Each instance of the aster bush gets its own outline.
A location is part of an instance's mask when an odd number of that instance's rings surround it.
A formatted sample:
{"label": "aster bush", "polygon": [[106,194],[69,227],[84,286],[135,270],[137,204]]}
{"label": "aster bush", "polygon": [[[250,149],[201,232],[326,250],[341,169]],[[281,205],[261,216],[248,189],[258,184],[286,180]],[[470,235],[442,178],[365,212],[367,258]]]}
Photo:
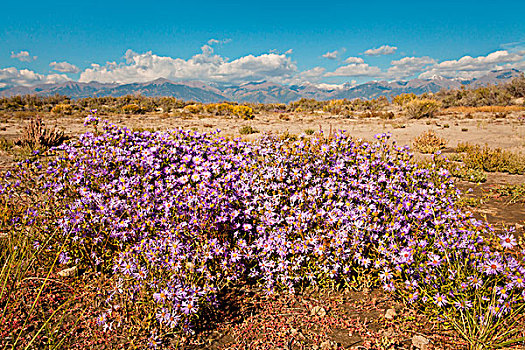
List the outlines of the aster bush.
{"label": "aster bush", "polygon": [[[66,247],[59,262],[97,270],[114,276],[114,286],[98,321],[105,327],[117,327],[119,310],[130,302],[140,306],[140,316],[135,321],[152,329],[157,336],[182,329],[191,332],[198,324],[203,312],[215,308],[217,294],[237,283],[256,283],[270,293],[283,289],[292,292],[304,285],[335,285],[357,287],[356,283],[379,285],[432,315],[450,321],[465,337],[485,331],[479,325],[498,322],[522,307],[525,268],[514,252],[515,240],[510,230],[498,239],[490,227],[474,219],[458,207],[459,194],[448,171],[435,162],[425,166],[416,165],[408,149],[389,142],[389,135],[378,135],[375,142],[356,141],[342,131],[325,138],[321,133],[311,138],[280,138],[267,135],[254,142],[224,139],[218,133],[202,134],[192,131],[138,132],[104,123],[102,128],[51,150],[44,159],[21,164],[20,178],[7,178],[1,189],[3,196],[12,196],[25,190],[26,196],[45,196],[55,209],[52,214],[35,205],[31,212],[42,221],[42,227],[56,227],[60,233],[55,244]],[[470,333],[460,329],[467,314],[479,332]],[[21,186],[28,177],[39,180],[32,186]],[[85,122],[96,125],[99,120],[91,115]]]}

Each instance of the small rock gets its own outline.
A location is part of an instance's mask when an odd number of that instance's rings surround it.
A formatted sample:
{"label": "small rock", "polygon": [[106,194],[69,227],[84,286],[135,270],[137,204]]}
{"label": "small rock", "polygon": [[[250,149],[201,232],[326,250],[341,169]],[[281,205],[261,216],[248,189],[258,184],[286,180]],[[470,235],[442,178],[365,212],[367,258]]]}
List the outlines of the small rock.
{"label": "small rock", "polygon": [[310,316],[316,316],[323,317],[326,315],[326,311],[323,307],[319,306],[314,306],[311,310],[310,314],[312,315]]}
{"label": "small rock", "polygon": [[427,349],[427,345],[431,342],[425,337],[417,334],[413,336],[411,340],[412,341],[412,345],[418,349],[422,350],[426,350]]}
{"label": "small rock", "polygon": [[392,308],[388,309],[387,309],[385,314],[385,318],[389,320],[391,320],[396,316],[397,316],[396,310]]}
{"label": "small rock", "polygon": [[73,276],[77,274],[78,270],[77,266],[73,266],[73,267],[62,270],[58,272],[58,275],[61,277],[69,277]]}

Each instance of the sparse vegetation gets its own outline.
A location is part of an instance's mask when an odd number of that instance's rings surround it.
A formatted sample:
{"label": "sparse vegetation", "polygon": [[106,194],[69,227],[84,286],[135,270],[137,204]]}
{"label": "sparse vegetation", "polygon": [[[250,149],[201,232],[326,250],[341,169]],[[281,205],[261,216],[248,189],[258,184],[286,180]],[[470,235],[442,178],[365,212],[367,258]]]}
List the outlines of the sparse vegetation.
{"label": "sparse vegetation", "polygon": [[470,169],[481,170],[489,172],[506,172],[512,174],[525,174],[525,156],[521,154],[518,154],[503,150],[499,148],[492,149],[487,146],[482,147],[478,145],[464,144],[459,143],[457,148],[457,152],[463,152],[461,160],[463,162],[464,166]]}
{"label": "sparse vegetation", "polygon": [[439,104],[437,101],[426,98],[427,99],[421,99],[417,98],[408,102],[404,105],[404,109],[406,114],[410,119],[414,119],[429,118],[434,117],[439,108]]}
{"label": "sparse vegetation", "polygon": [[413,144],[414,148],[422,153],[434,153],[439,150],[445,148],[447,143],[445,139],[441,138],[432,130],[428,130],[420,135],[414,139]]}
{"label": "sparse vegetation", "polygon": [[525,184],[519,184],[517,185],[501,185],[497,187],[494,191],[496,194],[507,198],[508,203],[514,204],[515,203],[525,203]]}

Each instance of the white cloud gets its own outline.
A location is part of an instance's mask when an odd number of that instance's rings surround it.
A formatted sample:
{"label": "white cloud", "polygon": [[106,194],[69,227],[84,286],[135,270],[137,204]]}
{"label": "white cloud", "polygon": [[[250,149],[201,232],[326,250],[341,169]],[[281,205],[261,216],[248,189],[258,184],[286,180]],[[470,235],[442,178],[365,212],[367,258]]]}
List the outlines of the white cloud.
{"label": "white cloud", "polygon": [[379,67],[371,66],[365,63],[352,63],[347,65],[339,67],[333,72],[329,72],[325,74],[325,77],[346,76],[353,77],[364,76],[373,77],[377,77],[381,75],[381,70]]}
{"label": "white cloud", "polygon": [[440,75],[446,77],[456,77],[469,79],[473,78],[477,78],[484,75],[493,70],[498,70],[506,68],[516,68],[518,69],[523,66],[525,55],[521,53],[512,53],[506,50],[501,50],[490,53],[486,56],[470,57],[472,56],[464,56],[457,60],[450,60],[441,62],[432,66],[418,77],[423,78],[429,78],[435,75]]}
{"label": "white cloud", "polygon": [[34,85],[43,84],[62,83],[70,80],[67,76],[62,74],[58,74],[42,75],[30,70],[24,69],[19,70],[13,67],[8,68],[0,69],[0,83],[4,86],[30,86]]}
{"label": "white cloud", "polygon": [[380,47],[373,49],[369,49],[364,52],[365,55],[374,56],[386,55],[393,54],[397,49],[398,48],[394,46],[384,45]]}
{"label": "white cloud", "polygon": [[51,62],[49,65],[53,70],[64,73],[76,73],[80,72],[80,69],[76,66],[67,62],[63,61],[65,62]]}
{"label": "white cloud", "polygon": [[268,53],[256,56],[249,55],[230,61],[214,53],[213,48],[205,44],[201,49],[202,53],[196,55],[187,60],[176,58],[155,55],[151,51],[141,54],[128,50],[124,57],[126,62],[122,63],[108,62],[105,66],[93,65],[81,73],[79,81],[84,82],[94,81],[127,83],[136,82],[147,82],[161,77],[176,81],[185,80],[197,80],[227,82],[252,81],[260,80],[283,81],[293,76],[297,70],[295,63],[285,54]]}
{"label": "white cloud", "polygon": [[33,61],[37,59],[37,56],[31,56],[28,51],[21,51],[18,53],[11,52],[11,58],[16,59],[23,62],[29,62]]}
{"label": "white cloud", "polygon": [[322,67],[317,66],[309,70],[304,71],[299,74],[299,76],[306,79],[306,80],[313,79],[311,78],[316,79],[322,77],[326,71],[326,69]]}
{"label": "white cloud", "polygon": [[364,63],[364,60],[362,58],[358,57],[348,57],[345,61],[346,63],[351,64],[355,63],[356,64],[360,64]]}
{"label": "white cloud", "polygon": [[395,60],[391,61],[391,66],[388,70],[386,74],[387,77],[395,79],[401,79],[406,78],[412,76],[417,73],[419,73],[429,66],[436,63],[435,60],[427,56],[423,57],[405,57],[399,60]]}
{"label": "white cloud", "polygon": [[347,50],[344,49],[340,49],[342,50],[337,50],[330,52],[326,52],[326,53],[321,56],[328,59],[334,60],[338,58]]}
{"label": "white cloud", "polygon": [[211,46],[217,44],[226,44],[232,41],[233,40],[229,39],[220,40],[212,38],[213,39],[208,40],[207,43],[207,44]]}

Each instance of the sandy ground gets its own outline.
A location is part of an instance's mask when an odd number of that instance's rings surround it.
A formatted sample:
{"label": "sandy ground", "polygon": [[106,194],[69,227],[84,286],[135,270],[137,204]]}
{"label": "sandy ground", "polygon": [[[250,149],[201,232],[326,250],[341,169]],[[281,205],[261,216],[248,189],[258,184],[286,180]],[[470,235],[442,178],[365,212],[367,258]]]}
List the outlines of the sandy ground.
{"label": "sandy ground", "polygon": [[[375,134],[387,132],[392,133],[392,139],[401,144],[410,145],[413,139],[426,130],[433,130],[448,141],[447,147],[456,147],[459,142],[477,144],[486,144],[491,147],[499,147],[506,149],[525,152],[525,112],[511,113],[505,119],[495,119],[492,113],[478,113],[471,119],[467,119],[461,114],[442,115],[432,119],[410,120],[403,117],[397,117],[391,120],[384,120],[377,118],[348,118],[324,114],[258,114],[252,121],[226,117],[178,116],[168,116],[160,114],[139,115],[99,116],[116,124],[134,128],[157,130],[163,130],[182,127],[208,133],[220,128],[222,135],[239,136],[239,129],[244,126],[250,126],[260,131],[247,137],[256,138],[262,133],[288,133],[298,135],[308,130],[321,130],[325,133],[338,130],[345,130],[355,137],[371,140]],[[83,118],[66,117],[57,117],[52,115],[43,117],[47,126],[55,125],[70,135],[76,135],[88,130],[83,124]],[[0,118],[0,138],[17,138],[27,120],[11,118]]]}

